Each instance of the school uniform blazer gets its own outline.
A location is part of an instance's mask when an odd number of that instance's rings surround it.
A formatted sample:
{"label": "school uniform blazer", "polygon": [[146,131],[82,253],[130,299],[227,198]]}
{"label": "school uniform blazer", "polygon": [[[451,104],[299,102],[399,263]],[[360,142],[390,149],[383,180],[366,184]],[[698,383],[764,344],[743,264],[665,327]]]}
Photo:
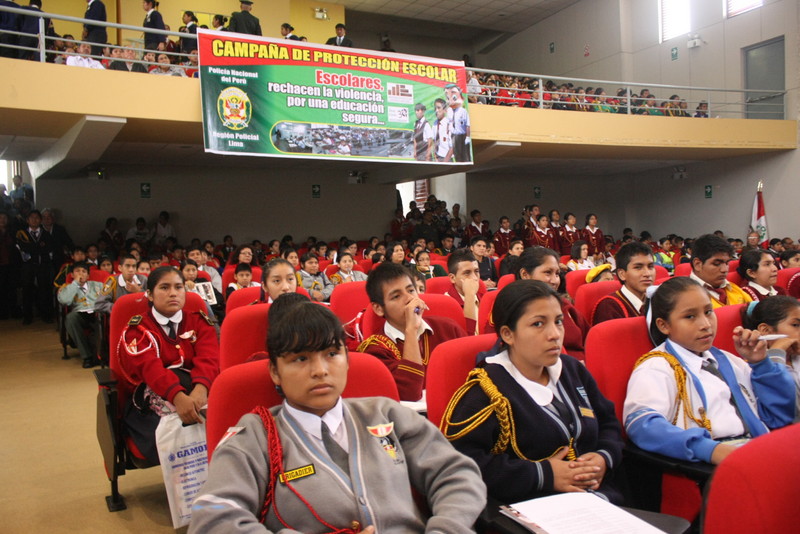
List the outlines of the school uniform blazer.
{"label": "school uniform blazer", "polygon": [[633,317],[637,317],[641,315],[640,311],[634,307],[620,289],[612,294],[602,297],[597,303],[592,313],[591,324],[595,325],[601,322],[614,319]]}
{"label": "school uniform blazer", "polygon": [[424,319],[427,324],[431,327],[431,331],[425,331],[418,340],[422,363],[411,362],[402,358],[404,347],[404,340],[392,339],[383,334],[373,335],[365,339],[359,346],[357,352],[364,352],[374,355],[384,363],[392,374],[398,387],[400,400],[416,401],[420,399],[425,385],[426,372],[430,355],[436,347],[443,342],[462,337],[467,335],[463,328],[450,318],[431,316]]}
{"label": "school uniform blazer", "polygon": [[335,36],[328,39],[325,44],[328,45],[346,47],[354,47],[352,40],[345,36],[343,38],[341,43],[337,45],[337,37]]}
{"label": "school uniform blazer", "polygon": [[[548,409],[537,404],[516,380],[500,364],[483,364],[487,374],[499,391],[510,403],[518,448],[529,460],[520,459],[509,445],[505,452],[496,455],[491,452],[500,434],[500,425],[495,412],[479,425],[462,437],[452,441],[455,448],[476,461],[487,486],[489,496],[505,503],[512,503],[555,493],[552,469],[547,459],[562,447],[568,446],[571,435],[564,422]],[[567,355],[561,354],[562,370],[557,385],[561,400],[566,404],[575,425],[574,445],[577,456],[595,451],[604,457],[608,470],[599,491],[618,503],[622,500],[611,482],[611,471],[621,463],[623,445],[619,423],[615,416],[613,404],[601,394],[593,378],[581,363]],[[475,385],[467,391],[456,406],[450,418],[451,423],[464,421],[486,407],[491,402],[480,386]],[[461,430],[461,427],[449,427],[448,434]]]}
{"label": "school uniform blazer", "polygon": [[[288,472],[305,467],[305,475],[291,481],[292,485],[325,521],[337,528],[350,528],[354,519],[363,528],[373,524],[381,534],[433,533],[457,534],[474,532],[472,526],[485,505],[486,491],[475,463],[455,450],[436,427],[418,414],[386,397],[343,399],[344,420],[349,440],[349,472],[345,473],[329,459],[328,454],[312,443],[297,421],[280,406],[271,408],[283,449],[283,469]],[[322,533],[330,530],[314,518],[305,504],[284,484],[277,481],[273,503],[291,529],[287,529],[280,523],[272,506],[263,525],[258,520],[264,501],[271,462],[263,422],[257,414],[247,414],[236,425],[241,429],[216,448],[209,469],[209,477],[193,507],[189,533],[228,534],[234,524],[239,533]],[[426,499],[432,515],[424,518],[413,500],[412,487]]]}
{"label": "school uniform blazer", "polygon": [[[107,22],[106,10],[105,6],[101,0],[93,0],[88,6],[83,19],[93,20],[103,22]],[[106,27],[96,25],[84,24],[84,29],[87,33],[86,40],[90,42],[99,43],[107,43],[107,34]]]}
{"label": "school uniform blazer", "polygon": [[208,390],[219,373],[219,346],[215,329],[207,316],[199,312],[183,313],[183,318],[177,329],[177,340],[171,340],[156,321],[151,312],[144,315],[131,318],[119,341],[118,351],[122,376],[126,389],[134,390],[142,381],[158,395],[171,403],[177,394],[185,391],[177,376],[167,368],[177,365],[191,372],[192,384],[203,384]]}
{"label": "school uniform blazer", "polygon": [[[146,28],[161,30],[165,30],[165,26],[162,15],[159,11],[153,10],[153,12],[146,16],[143,23],[143,27]],[[157,47],[158,44],[164,42],[167,36],[160,34],[144,32],[145,47]]]}

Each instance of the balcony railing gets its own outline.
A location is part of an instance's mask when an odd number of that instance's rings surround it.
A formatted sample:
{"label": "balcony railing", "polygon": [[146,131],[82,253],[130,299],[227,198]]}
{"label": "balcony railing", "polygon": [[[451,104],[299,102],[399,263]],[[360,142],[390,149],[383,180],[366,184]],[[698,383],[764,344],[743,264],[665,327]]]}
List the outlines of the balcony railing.
{"label": "balcony railing", "polygon": [[[469,68],[468,70],[484,80],[479,87],[468,84],[468,96],[471,102],[481,104],[601,112],[631,115],[660,115],[694,117],[700,104],[706,104],[706,117],[784,119],[784,90],[762,90],[715,88],[591,79]],[[102,44],[110,50],[121,49],[135,51],[135,58],[114,58],[93,54],[80,54],[76,51],[52,49],[57,40],[77,46],[84,41],[47,35],[45,19],[78,23],[136,32],[162,35],[176,38],[187,37],[186,33],[159,30],[109,22],[102,22],[64,15],[0,6],[0,10],[22,16],[39,16],[38,44],[34,47],[10,43],[0,43],[6,49],[33,53],[33,57],[44,63],[58,56],[85,56],[100,60],[115,60],[158,66],[158,62],[142,60],[147,51],[141,46],[142,40],[133,39],[130,46]],[[188,60],[189,54],[171,51],[158,51],[171,58],[174,64]],[[0,34],[9,37],[32,37],[31,34],[8,30],[0,30]],[[642,89],[660,93],[654,101],[641,96]],[[606,94],[587,94],[590,86],[595,93],[601,87]]]}

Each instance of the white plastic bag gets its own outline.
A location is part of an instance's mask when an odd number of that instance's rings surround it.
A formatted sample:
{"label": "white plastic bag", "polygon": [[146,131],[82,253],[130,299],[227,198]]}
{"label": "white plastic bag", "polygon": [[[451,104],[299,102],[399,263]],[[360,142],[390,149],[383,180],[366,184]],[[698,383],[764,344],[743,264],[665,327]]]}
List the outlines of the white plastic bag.
{"label": "white plastic bag", "polygon": [[191,518],[191,507],[196,496],[200,493],[208,475],[208,461],[206,435],[206,428],[204,424],[195,424],[184,427],[178,415],[174,413],[162,417],[156,431],[156,442],[171,513],[173,527],[177,529],[188,524]]}

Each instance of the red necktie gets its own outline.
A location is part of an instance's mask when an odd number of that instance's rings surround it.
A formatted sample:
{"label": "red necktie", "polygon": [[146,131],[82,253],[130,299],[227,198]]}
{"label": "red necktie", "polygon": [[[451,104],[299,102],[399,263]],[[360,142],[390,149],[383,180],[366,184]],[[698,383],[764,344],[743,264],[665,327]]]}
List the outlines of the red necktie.
{"label": "red necktie", "polygon": [[717,294],[717,298],[723,306],[727,304],[727,294],[724,288],[715,288],[707,284],[706,288],[712,291]]}

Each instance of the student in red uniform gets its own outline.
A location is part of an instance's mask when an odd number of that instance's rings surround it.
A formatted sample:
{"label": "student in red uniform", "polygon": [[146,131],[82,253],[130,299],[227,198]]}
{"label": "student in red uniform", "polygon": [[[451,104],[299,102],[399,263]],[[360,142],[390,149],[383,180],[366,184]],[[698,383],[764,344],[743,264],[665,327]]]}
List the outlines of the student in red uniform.
{"label": "student in red uniform", "polygon": [[539,246],[551,249],[552,250],[557,250],[557,242],[554,231],[550,226],[549,218],[546,214],[540,213],[536,218],[536,226],[532,234],[532,238],[529,246]]}
{"label": "student in red uniform", "polygon": [[774,257],[765,249],[751,249],[743,253],[737,268],[738,273],[746,283],[740,288],[755,301],[759,301],[771,296],[788,294],[784,288],[776,286],[778,270]]}
{"label": "student in red uniform", "polygon": [[499,220],[500,227],[494,235],[493,240],[496,254],[500,257],[508,253],[510,248],[510,243],[514,236],[513,232],[511,229],[511,223],[509,217],[503,215]]}
{"label": "student in red uniform", "polygon": [[576,217],[572,212],[567,212],[564,217],[565,224],[562,228],[558,238],[560,250],[559,251],[561,255],[567,255],[571,254],[571,250],[573,245],[576,241],[581,239],[581,231],[576,226]]}
{"label": "student in red uniform", "polygon": [[555,250],[560,253],[561,247],[561,236],[563,228],[561,221],[560,211],[553,209],[548,212],[548,217],[550,222],[550,226],[553,232],[556,242],[556,246]]}
{"label": "student in red uniform", "polygon": [[594,213],[588,213],[585,219],[586,226],[581,233],[583,240],[585,240],[589,246],[589,253],[593,257],[595,264],[602,262],[605,249],[605,238],[603,232],[597,225],[598,222],[597,217]]}
{"label": "student in red uniform", "polygon": [[[525,250],[519,259],[516,275],[517,279],[531,279],[546,282],[557,291],[560,285],[560,270],[558,265],[559,257],[558,253],[550,249],[539,247],[533,247]],[[564,335],[563,352],[568,354],[580,360],[584,360],[584,342],[590,326],[586,319],[565,299],[561,297],[561,306],[564,317]]]}
{"label": "student in red uniform", "polygon": [[[451,319],[442,317],[422,317],[428,306],[419,297],[415,283],[408,269],[398,264],[384,263],[371,272],[366,287],[374,313],[386,319],[382,333],[371,335],[360,344],[357,351],[373,354],[384,362],[395,378],[401,400],[416,401],[422,397],[425,381],[425,374],[431,353],[439,343],[467,335],[464,329]],[[416,342],[405,342],[410,339]]]}
{"label": "student in red uniform", "polygon": [[451,283],[445,294],[453,298],[463,308],[466,321],[466,331],[470,336],[476,333],[479,303],[483,294],[480,290],[480,274],[478,262],[469,250],[459,249],[450,255],[448,262],[449,276]]}
{"label": "student in red uniform", "polygon": [[470,215],[472,220],[470,224],[465,227],[463,234],[465,242],[469,243],[473,237],[480,235],[488,238],[492,238],[488,223],[482,219],[482,215],[480,211],[476,209],[471,211]]}
{"label": "student in red uniform", "polygon": [[147,285],[147,297],[151,305],[148,314],[132,316],[121,336],[118,352],[121,367],[120,387],[133,393],[125,409],[125,420],[129,434],[141,452],[154,464],[159,463],[155,443],[155,432],[161,413],[176,412],[185,424],[204,423],[200,410],[207,402],[208,393],[219,371],[219,347],[213,321],[202,311],[187,313],[183,310],[186,298],[183,275],[172,267],[159,267],[149,275]]}
{"label": "student in red uniform", "polygon": [[643,314],[646,302],[646,290],[654,283],[655,277],[654,259],[650,247],[639,242],[630,242],[620,248],[615,257],[617,267],[616,274],[622,285],[621,289],[600,299],[593,310],[591,321],[593,325],[607,320],[630,317],[637,317]]}

